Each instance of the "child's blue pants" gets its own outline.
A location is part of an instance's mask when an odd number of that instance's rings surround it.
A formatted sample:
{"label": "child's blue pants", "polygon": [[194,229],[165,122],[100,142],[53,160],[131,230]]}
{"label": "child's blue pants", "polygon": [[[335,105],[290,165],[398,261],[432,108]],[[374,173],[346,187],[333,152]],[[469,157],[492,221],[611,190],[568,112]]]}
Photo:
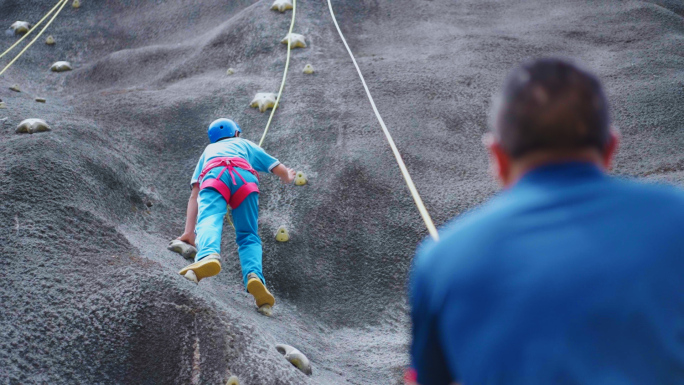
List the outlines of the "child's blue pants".
{"label": "child's blue pants", "polygon": [[[265,283],[262,271],[262,244],[258,232],[258,193],[252,193],[236,208],[232,210],[233,221],[236,233],[236,240],[244,284],[246,288],[248,273],[254,273]],[[210,254],[215,253],[220,254],[222,229],[224,217],[227,213],[227,203],[221,194],[211,188],[206,188],[200,191],[198,199],[199,210],[196,231],[196,243],[198,251],[195,261],[198,261]],[[235,174],[235,186],[227,169],[220,178],[230,189],[233,195],[244,182]],[[240,173],[246,182],[258,182],[256,176],[249,172],[235,167],[235,171]],[[204,179],[215,178],[224,167],[217,167],[208,172]]]}

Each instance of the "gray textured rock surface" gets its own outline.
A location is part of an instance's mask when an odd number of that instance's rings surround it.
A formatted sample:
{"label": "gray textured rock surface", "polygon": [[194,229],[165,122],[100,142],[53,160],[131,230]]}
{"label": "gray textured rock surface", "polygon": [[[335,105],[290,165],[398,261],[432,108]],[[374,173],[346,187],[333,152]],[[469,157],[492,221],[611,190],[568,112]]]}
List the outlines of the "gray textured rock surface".
{"label": "gray textured rock surface", "polygon": [[[0,222],[3,257],[0,328],[0,365],[3,383],[148,384],[219,384],[236,374],[242,384],[397,384],[408,361],[405,283],[415,245],[427,235],[370,108],[353,67],[331,23],[324,1],[298,0],[296,32],[306,35],[308,48],[293,51],[288,83],[264,146],[278,158],[306,174],[312,182],[303,187],[282,186],[276,177],[262,177],[260,230],[264,245],[264,273],[278,304],[271,319],[257,313],[242,284],[231,227],[225,227],[222,274],[195,285],[176,273],[188,262],[164,247],[182,232],[191,174],[206,143],[206,126],[219,115],[237,119],[248,139],[258,141],[269,115],[248,107],[256,92],[278,89],[286,56],[280,40],[289,28],[290,17],[270,10],[273,1],[170,0],[163,2],[135,0],[124,2],[87,2],[78,11],[67,6],[49,29],[60,45],[35,44],[0,80],[0,98],[12,107],[1,111],[11,121],[0,132]],[[393,136],[437,225],[487,199],[495,190],[479,140],[486,128],[489,103],[509,68],[524,58],[543,55],[573,56],[597,72],[605,83],[624,142],[615,168],[618,174],[681,183],[684,179],[683,86],[684,7],[678,1],[497,1],[333,0],[340,22]],[[38,20],[49,7],[43,1],[0,1],[0,13],[8,20]],[[310,379],[287,362],[272,347],[277,340],[300,347],[317,368]],[[29,116],[41,116],[59,129],[47,135],[14,135],[13,126]],[[58,59],[79,63],[78,69],[58,76],[45,76],[45,69]],[[283,223],[295,237],[279,244],[272,236]],[[311,77],[299,71],[308,62],[323,70]],[[227,64],[240,69],[239,76],[225,76]],[[34,103],[32,95],[46,96],[50,104]],[[7,87],[18,82],[26,92],[14,93]],[[10,46],[17,37],[2,36],[2,46]],[[149,208],[147,191],[155,191],[154,205]]]}

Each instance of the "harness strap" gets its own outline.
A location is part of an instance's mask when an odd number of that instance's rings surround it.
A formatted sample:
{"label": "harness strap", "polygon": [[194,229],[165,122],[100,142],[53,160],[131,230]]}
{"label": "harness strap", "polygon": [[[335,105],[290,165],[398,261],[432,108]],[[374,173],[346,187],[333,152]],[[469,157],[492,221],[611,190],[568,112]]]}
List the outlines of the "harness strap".
{"label": "harness strap", "polygon": [[[241,174],[234,169],[237,167],[253,173],[258,179],[258,174],[247,161],[241,158],[214,158],[204,168],[200,176],[201,185],[200,189],[211,188],[220,193],[233,210],[237,208],[244,200],[250,194],[255,192],[259,193],[258,184],[253,182],[247,182]],[[230,189],[220,178],[227,169],[232,179],[233,184],[236,185],[235,173],[245,183],[232,195]],[[224,167],[217,177],[204,180],[205,175],[215,167]]]}

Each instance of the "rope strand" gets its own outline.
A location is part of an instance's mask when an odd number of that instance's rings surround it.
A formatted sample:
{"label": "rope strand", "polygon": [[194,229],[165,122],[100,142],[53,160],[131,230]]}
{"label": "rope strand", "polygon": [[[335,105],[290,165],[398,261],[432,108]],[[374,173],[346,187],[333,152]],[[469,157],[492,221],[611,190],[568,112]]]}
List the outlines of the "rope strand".
{"label": "rope strand", "polygon": [[296,0],[293,0],[293,7],[292,18],[289,30],[287,37],[288,41],[287,54],[285,69],[283,74],[283,78],[281,84],[276,101],[270,115],[266,126],[264,132],[258,145],[261,147],[267,134],[274,115],[279,104],[282,93],[285,85],[290,62],[291,52],[291,36],[295,22],[296,10]]}
{"label": "rope strand", "polygon": [[366,93],[375,114],[391,148],[403,176],[421,216],[431,236],[436,242],[440,239],[436,228],[423,202],[399,152],[376,106],[373,98],[366,83],[362,73],[348,44],[338,24],[332,7],[331,0],[327,0],[330,12],[335,26],[351,58],[361,80]]}

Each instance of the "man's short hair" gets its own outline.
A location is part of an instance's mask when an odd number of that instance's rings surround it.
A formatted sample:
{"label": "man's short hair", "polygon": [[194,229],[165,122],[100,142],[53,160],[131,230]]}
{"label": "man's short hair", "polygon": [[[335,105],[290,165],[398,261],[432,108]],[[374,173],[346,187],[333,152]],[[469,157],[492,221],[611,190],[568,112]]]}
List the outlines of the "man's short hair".
{"label": "man's short hair", "polygon": [[558,59],[537,59],[523,64],[511,72],[505,83],[494,118],[494,130],[504,151],[513,158],[519,158],[532,152],[544,150],[570,150],[592,148],[604,151],[610,139],[610,120],[608,103],[598,79],[593,75],[571,63]]}

